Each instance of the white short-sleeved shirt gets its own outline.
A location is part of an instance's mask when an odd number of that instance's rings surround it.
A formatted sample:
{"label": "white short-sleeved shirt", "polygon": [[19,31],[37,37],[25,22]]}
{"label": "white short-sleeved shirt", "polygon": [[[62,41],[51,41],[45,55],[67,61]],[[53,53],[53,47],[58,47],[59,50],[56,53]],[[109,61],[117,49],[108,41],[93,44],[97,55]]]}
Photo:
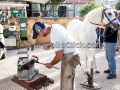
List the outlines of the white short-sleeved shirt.
{"label": "white short-sleeved shirt", "polygon": [[73,55],[75,55],[79,53],[78,49],[73,45],[74,43],[74,42],[72,38],[68,32],[62,25],[58,24],[52,24],[52,28],[50,34],[51,44],[52,42],[55,51],[62,50],[63,48],[63,53],[65,54],[73,52]]}

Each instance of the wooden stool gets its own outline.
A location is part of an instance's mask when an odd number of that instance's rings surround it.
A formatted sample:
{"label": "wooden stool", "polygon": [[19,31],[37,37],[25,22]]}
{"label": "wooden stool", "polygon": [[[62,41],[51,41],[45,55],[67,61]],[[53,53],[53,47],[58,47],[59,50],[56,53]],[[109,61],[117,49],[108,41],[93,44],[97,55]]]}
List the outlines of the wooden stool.
{"label": "wooden stool", "polygon": [[44,90],[47,90],[47,86],[49,86],[49,85],[54,83],[54,80],[53,80],[49,78],[47,78],[47,76],[40,73],[39,73],[35,75],[33,79],[29,81],[23,80],[19,80],[17,74],[13,76],[13,78],[11,80],[16,83],[28,90],[38,90],[42,88],[43,86]]}

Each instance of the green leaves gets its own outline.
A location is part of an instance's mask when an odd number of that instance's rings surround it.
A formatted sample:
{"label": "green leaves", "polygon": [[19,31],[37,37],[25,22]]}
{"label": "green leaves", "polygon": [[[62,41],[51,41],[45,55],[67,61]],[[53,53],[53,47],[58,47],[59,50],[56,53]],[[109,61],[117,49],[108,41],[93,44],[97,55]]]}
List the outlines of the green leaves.
{"label": "green leaves", "polygon": [[78,8],[78,12],[80,13],[80,17],[81,15],[82,17],[92,10],[101,6],[101,4],[96,3],[98,2],[93,1],[89,4],[85,4],[82,8]]}
{"label": "green leaves", "polygon": [[120,0],[117,0],[117,2],[115,6],[116,9],[119,10],[120,10]]}

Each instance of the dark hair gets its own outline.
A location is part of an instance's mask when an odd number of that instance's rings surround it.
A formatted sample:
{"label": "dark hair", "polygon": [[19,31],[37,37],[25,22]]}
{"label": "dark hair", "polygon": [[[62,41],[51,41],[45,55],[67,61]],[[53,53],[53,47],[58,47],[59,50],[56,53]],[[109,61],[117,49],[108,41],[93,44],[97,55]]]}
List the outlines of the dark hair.
{"label": "dark hair", "polygon": [[115,16],[117,17],[118,14],[117,11],[114,11]]}

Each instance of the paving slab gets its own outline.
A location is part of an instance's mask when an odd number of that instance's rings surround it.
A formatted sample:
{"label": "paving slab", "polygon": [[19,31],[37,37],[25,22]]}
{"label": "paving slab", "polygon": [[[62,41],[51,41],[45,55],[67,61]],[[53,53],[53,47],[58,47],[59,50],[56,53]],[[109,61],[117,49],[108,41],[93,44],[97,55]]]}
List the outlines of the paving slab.
{"label": "paving slab", "polygon": [[[7,57],[5,59],[1,60],[0,61],[0,90],[25,90],[25,89],[12,81],[11,82],[11,78],[17,73],[17,60],[18,62],[17,52],[21,50],[26,50],[24,49],[18,49],[14,50],[8,50],[7,53]],[[94,73],[94,81],[100,83],[102,87],[98,90],[120,90],[120,68],[120,52],[117,52],[117,61],[116,59],[117,67],[117,78],[110,80],[106,79],[107,74],[104,74],[103,71],[108,68],[107,62],[105,57],[105,53],[104,49],[97,49],[95,50],[96,54],[96,60],[98,68],[99,68],[100,74],[98,74]],[[60,90],[60,70],[58,69],[53,68],[51,69],[47,69],[44,65],[38,64],[36,62],[35,66],[38,70],[39,68],[39,72],[46,75],[50,78],[54,80],[54,84],[52,84],[48,86],[48,90]],[[82,87],[80,84],[81,84],[88,80],[87,79],[84,74],[82,68],[85,70],[85,67],[84,54],[82,50],[80,53],[80,55],[82,66],[82,67],[78,65],[76,70],[76,74],[75,81],[77,90],[89,90],[87,89]],[[53,58],[55,55],[55,53],[53,49],[48,50],[44,50],[41,48],[35,48],[35,50],[30,52],[31,55],[37,55],[39,58],[39,62],[43,63],[50,62]],[[89,69],[91,65],[90,61],[92,60],[91,55],[90,49],[87,50],[88,56],[89,58],[88,63]],[[55,65],[56,67],[60,68],[61,63],[57,63],[59,64]]]}

